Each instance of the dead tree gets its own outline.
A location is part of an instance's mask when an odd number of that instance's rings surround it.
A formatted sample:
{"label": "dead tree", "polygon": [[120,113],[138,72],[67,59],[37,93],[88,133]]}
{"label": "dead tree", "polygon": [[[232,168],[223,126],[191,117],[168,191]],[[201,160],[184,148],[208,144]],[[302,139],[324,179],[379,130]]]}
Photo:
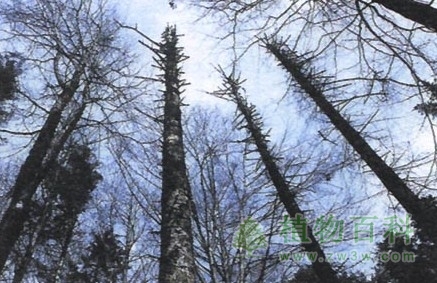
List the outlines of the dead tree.
{"label": "dead tree", "polygon": [[431,6],[431,4],[422,3],[418,1],[408,0],[375,0],[371,2],[377,3],[388,9],[397,13],[415,22],[424,26],[432,31],[437,32],[437,9]]}
{"label": "dead tree", "polygon": [[164,84],[163,97],[164,111],[163,115],[162,154],[162,185],[161,208],[161,250],[159,270],[159,282],[164,283],[177,282],[186,283],[195,281],[195,271],[192,226],[192,201],[190,184],[188,180],[184,149],[181,106],[183,105],[181,95],[186,82],[181,78],[182,72],[180,65],[187,57],[182,53],[182,49],[178,45],[178,36],[176,32],[176,27],[168,26],[162,35],[162,43],[151,42],[158,47],[145,45],[156,54],[154,59],[161,73],[158,79]]}
{"label": "dead tree", "polygon": [[[250,105],[241,95],[241,87],[242,81],[233,74],[227,76],[222,69],[221,71],[224,81],[222,89],[214,93],[218,96],[230,100],[236,104],[238,110],[241,114],[242,119],[241,123],[248,131],[251,139],[255,145],[271,181],[276,189],[279,199],[284,206],[290,217],[294,218],[299,215],[304,215],[304,211],[300,208],[296,198],[296,194],[291,189],[285,177],[282,173],[277,163],[278,158],[273,155],[268,145],[267,135],[263,131],[263,124],[260,115],[257,113],[254,105]],[[328,261],[322,248],[318,241],[315,237],[311,227],[307,227],[307,235],[299,234],[302,248],[307,252],[313,252],[317,254],[317,259],[312,264],[313,269],[319,278],[325,282],[331,282],[329,283],[339,282],[336,272]],[[308,241],[303,237],[308,236]]]}
{"label": "dead tree", "polygon": [[300,57],[283,42],[272,39],[264,39],[265,46],[276,58],[284,68],[294,79],[305,93],[312,99],[324,114],[328,117],[331,122],[366,163],[389,191],[412,217],[416,225],[423,240],[437,243],[437,230],[436,225],[437,208],[431,199],[421,199],[412,191],[400,177],[375,151],[366,141],[325,97],[322,90],[324,83],[317,80],[317,76],[308,70],[309,61]]}

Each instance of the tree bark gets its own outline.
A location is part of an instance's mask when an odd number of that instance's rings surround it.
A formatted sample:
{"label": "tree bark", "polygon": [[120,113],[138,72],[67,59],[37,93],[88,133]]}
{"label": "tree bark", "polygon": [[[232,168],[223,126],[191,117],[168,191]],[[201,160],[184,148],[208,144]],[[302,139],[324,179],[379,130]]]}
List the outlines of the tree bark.
{"label": "tree bark", "polygon": [[177,45],[178,38],[174,27],[168,27],[163,35],[164,42],[160,44],[160,50],[158,64],[163,73],[163,81],[165,85],[164,96],[164,123],[162,157],[162,191],[161,208],[162,212],[161,229],[161,250],[159,276],[159,283],[170,283],[174,282],[187,283],[195,281],[194,255],[193,247],[191,194],[185,161],[181,120],[181,88],[184,84],[180,77],[181,71],[178,65],[185,57],[181,54],[180,49]]}
{"label": "tree bark", "polygon": [[287,48],[280,49],[286,45],[278,43],[267,43],[265,47],[277,58],[280,63],[316,104],[325,115],[327,115],[332,124],[337,128],[349,143],[377,176],[387,189],[398,201],[411,216],[416,223],[423,240],[430,240],[437,244],[437,209],[433,204],[428,204],[415,195],[394,170],[389,166],[385,162],[372,148],[365,140],[335,108],[325,97],[322,91],[313,83],[314,81],[310,74],[304,74],[302,70],[302,60],[297,58],[297,54],[291,54],[287,52]]}
{"label": "tree bark", "polygon": [[[282,202],[290,217],[294,218],[299,215],[304,215],[304,213],[300,208],[296,200],[296,195],[292,193],[284,176],[280,171],[275,158],[271,153],[266,136],[262,132],[262,123],[261,119],[257,113],[254,106],[248,104],[246,100],[240,95],[240,84],[237,79],[232,76],[223,75],[225,79],[226,90],[217,94],[228,96],[237,104],[238,111],[243,115],[246,127],[257,148],[269,176],[278,193],[279,199]],[[307,236],[308,239],[301,239],[301,245],[305,252],[317,253],[317,259],[311,263],[314,271],[321,281],[329,283],[336,283],[340,282],[335,271],[327,260],[322,248],[314,235],[311,227],[307,226],[307,234],[298,236],[303,237]]]}
{"label": "tree bark", "polygon": [[[255,111],[253,107],[249,106],[239,93],[237,84],[231,78],[228,82],[231,86],[232,97],[237,106],[238,110],[242,113],[246,122],[246,126],[250,134],[256,145],[257,149],[266,168],[270,178],[277,191],[280,200],[285,207],[287,212],[292,219],[299,215],[304,215],[304,213],[300,208],[296,200],[296,196],[291,191],[284,176],[281,173],[277,165],[274,157],[271,153],[265,136],[262,132],[260,118],[254,115]],[[335,271],[327,260],[322,248],[314,235],[311,227],[307,226],[307,236],[310,241],[306,242],[303,238],[300,246],[307,252],[317,253],[317,259],[311,263],[314,271],[321,281],[329,283],[338,283],[339,281]]]}
{"label": "tree bark", "polygon": [[404,17],[422,25],[432,30],[432,31],[437,32],[437,9],[428,4],[417,2],[419,1],[407,0],[373,0],[374,3],[377,3],[392,11],[396,12]]}
{"label": "tree bark", "polygon": [[80,73],[76,72],[68,86],[65,86],[51,110],[36,140],[19,172],[14,185],[11,190],[12,196],[11,200],[0,222],[0,271],[3,269],[11,251],[20,235],[25,222],[29,216],[31,200],[37,188],[43,179],[50,165],[45,163],[47,154],[50,150],[53,141],[55,137],[56,130],[61,120],[62,113],[72,98],[79,86]]}

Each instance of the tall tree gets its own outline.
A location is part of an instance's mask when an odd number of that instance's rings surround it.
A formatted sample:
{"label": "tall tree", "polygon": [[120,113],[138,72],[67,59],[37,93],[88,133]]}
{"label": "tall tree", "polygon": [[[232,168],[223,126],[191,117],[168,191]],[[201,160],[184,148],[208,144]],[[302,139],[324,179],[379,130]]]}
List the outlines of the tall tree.
{"label": "tall tree", "polygon": [[162,73],[159,77],[165,88],[163,92],[163,104],[164,111],[163,115],[162,154],[162,187],[161,210],[161,249],[159,273],[159,282],[163,283],[170,282],[195,282],[195,271],[192,226],[193,210],[191,192],[185,161],[185,157],[183,137],[181,105],[183,105],[181,95],[186,82],[181,78],[182,72],[180,64],[187,58],[182,52],[182,48],[178,46],[178,37],[175,26],[167,26],[162,35],[162,42],[158,44],[157,48],[149,47],[156,55],[155,62]]}
{"label": "tall tree", "polygon": [[[103,1],[34,0],[36,1],[5,1],[1,3],[0,16],[8,26],[9,40],[15,40],[33,52],[28,54],[27,61],[32,62],[41,76],[41,91],[46,93],[42,98],[33,93],[29,101],[39,110],[43,112],[44,122],[39,130],[26,159],[21,167],[11,190],[11,199],[0,223],[0,270],[3,270],[8,257],[22,230],[31,210],[32,197],[52,166],[66,141],[76,127],[88,105],[101,101],[118,90],[115,83],[126,66],[128,53],[121,48],[115,46],[118,28]],[[51,105],[50,111],[42,105]]]}
{"label": "tall tree", "polygon": [[[285,244],[280,246],[276,242],[273,249],[274,236],[278,230],[283,212],[283,208],[278,201],[263,168],[259,166],[259,162],[252,144],[246,139],[246,134],[233,128],[233,116],[217,108],[211,109],[200,107],[195,107],[187,115],[184,140],[187,150],[187,160],[190,172],[190,182],[196,207],[194,218],[194,232],[196,259],[198,268],[197,275],[199,282],[221,282],[225,283],[244,282],[268,282],[284,275],[280,273],[281,267],[276,264],[278,258],[277,254],[287,248]],[[243,236],[241,242],[238,238],[238,231],[242,231],[245,221],[250,221],[263,227],[262,231],[256,235],[261,242],[259,250],[257,245],[245,245]]]}
{"label": "tall tree", "polygon": [[[292,192],[284,175],[280,170],[277,161],[280,157],[274,156],[271,151],[268,144],[268,138],[267,134],[263,133],[263,125],[261,117],[257,112],[254,105],[250,105],[242,96],[241,92],[242,88],[240,79],[233,74],[227,75],[222,71],[224,81],[222,89],[216,92],[216,95],[227,98],[235,103],[239,112],[241,113],[242,119],[241,123],[246,128],[249,133],[251,138],[255,144],[258,152],[265,167],[271,181],[275,187],[280,200],[284,206],[289,216],[294,219],[305,215],[297,202],[296,194]],[[313,268],[319,279],[325,282],[339,282],[336,272],[328,261],[321,246],[310,227],[305,227],[305,233],[299,233],[302,248],[306,251],[316,253],[318,259],[311,263]]]}
{"label": "tall tree", "polygon": [[401,178],[375,151],[366,141],[357,130],[354,129],[351,125],[327,99],[323,93],[323,87],[327,84],[314,73],[310,70],[309,61],[302,57],[300,57],[283,42],[272,39],[265,39],[265,46],[276,58],[284,68],[296,81],[299,85],[329,119],[334,126],[338,129],[348,142],[367,164],[380,180],[391,194],[395,197],[408,213],[410,213],[417,226],[419,234],[424,241],[431,241],[437,244],[437,229],[435,225],[435,217],[437,214],[437,208],[431,198],[430,202],[428,198],[422,199],[415,194],[405,183]]}

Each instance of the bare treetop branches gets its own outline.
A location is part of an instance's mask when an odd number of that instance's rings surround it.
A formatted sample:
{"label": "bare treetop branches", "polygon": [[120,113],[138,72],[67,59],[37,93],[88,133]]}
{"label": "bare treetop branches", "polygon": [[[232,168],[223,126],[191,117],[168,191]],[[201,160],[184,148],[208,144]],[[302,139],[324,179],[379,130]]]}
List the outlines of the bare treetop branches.
{"label": "bare treetop branches", "polygon": [[276,58],[284,69],[291,75],[310,98],[314,101],[324,114],[328,116],[331,122],[342,134],[353,148],[359,153],[361,157],[378,177],[390,193],[395,197],[408,213],[412,214],[412,219],[416,222],[420,234],[424,240],[437,243],[437,231],[434,224],[437,211],[437,207],[431,203],[426,199],[421,199],[412,191],[392,168],[386,164],[386,163],[366,141],[350,124],[339,112],[325,97],[316,76],[302,67],[302,58],[284,51],[285,42],[278,41],[274,39],[265,39],[264,42],[266,47]]}
{"label": "bare treetop branches", "polygon": [[[256,47],[265,34],[286,38],[290,50],[305,56],[304,63],[310,58],[312,67],[324,70],[324,77],[317,73],[317,86],[322,87],[327,98],[345,114],[358,129],[379,129],[372,132],[366,131],[368,141],[379,145],[389,158],[388,163],[393,163],[394,167],[405,168],[402,164],[410,164],[425,182],[417,181],[408,173],[411,183],[433,191],[436,181],[436,154],[433,148],[437,145],[435,117],[436,108],[432,90],[437,72],[437,62],[434,55],[436,33],[419,22],[406,19],[401,13],[384,7],[390,3],[402,9],[401,1],[345,1],[341,0],[327,1],[218,1],[200,1],[204,10],[221,19],[220,25],[227,27],[220,38],[222,44],[226,44],[236,54],[235,59],[241,60],[242,64],[251,64],[252,56],[260,56]],[[401,126],[411,124],[420,139],[429,139],[434,145],[425,148],[421,146],[410,154],[426,155],[427,162],[421,162],[413,156],[408,160],[407,155],[387,153],[396,151],[387,148],[387,144],[392,142],[391,137],[403,144],[419,143],[416,139],[402,134]],[[412,6],[411,13],[427,15],[435,10],[435,4],[429,1],[408,1]],[[240,5],[245,6],[244,13],[237,12],[232,7]],[[424,116],[410,110],[419,110]],[[420,127],[421,123],[425,123],[426,129]]]}
{"label": "bare treetop branches", "polygon": [[[222,70],[222,75],[224,79],[223,83],[224,87],[218,93],[219,96],[229,97],[236,105],[242,117],[241,122],[247,130],[255,145],[271,181],[275,187],[280,201],[284,206],[290,218],[302,216],[304,214],[297,201],[296,192],[292,191],[283,173],[281,172],[277,163],[277,159],[273,156],[272,151],[268,143],[267,134],[263,134],[263,125],[261,117],[257,112],[255,106],[250,104],[242,97],[241,90],[242,88],[240,79],[234,77],[234,74],[226,75]],[[334,283],[339,282],[336,272],[326,258],[324,251],[315,237],[312,230],[308,226],[307,235],[310,240],[306,242],[305,236],[299,235],[301,241],[301,245],[304,250],[308,252],[314,252],[320,260],[316,260],[312,264],[314,271],[320,279],[326,282]]]}
{"label": "bare treetop branches", "polygon": [[[24,223],[28,220],[32,197],[54,163],[68,138],[76,129],[88,105],[101,102],[100,110],[104,112],[103,102],[123,100],[125,95],[120,81],[125,82],[124,73],[131,59],[126,49],[116,43],[119,28],[104,1],[84,1],[36,0],[34,1],[10,1],[1,3],[0,16],[6,26],[4,32],[10,36],[6,41],[26,51],[26,59],[33,68],[38,71],[40,81],[32,86],[30,93],[26,97],[41,110],[45,108],[38,103],[51,105],[50,110],[44,111],[38,122],[43,121],[38,136],[29,150],[28,155],[21,167],[11,190],[11,200],[0,222],[0,270],[2,270],[11,251],[22,231]],[[94,115],[107,118],[105,114],[93,112],[88,114],[88,119]],[[38,88],[42,89],[43,95],[38,94]]]}
{"label": "bare treetop branches", "polygon": [[[85,85],[109,85],[114,80],[119,80],[126,66],[131,60],[129,52],[121,43],[118,33],[120,28],[116,21],[116,16],[104,1],[73,1],[36,0],[32,1],[12,1],[1,4],[2,11],[0,15],[3,19],[5,24],[9,24],[5,31],[12,39],[25,45],[22,47],[31,51],[26,59],[36,62],[44,72],[48,71],[54,74],[54,79],[47,76],[49,85],[56,86],[62,86],[67,84],[75,72],[80,72]],[[87,97],[90,93],[84,93]]]}
{"label": "bare treetop branches", "polygon": [[185,159],[183,136],[181,105],[182,107],[181,88],[187,83],[180,77],[183,73],[180,65],[187,57],[182,53],[182,49],[178,45],[178,37],[175,26],[167,26],[162,35],[162,41],[156,46],[145,46],[154,52],[156,67],[162,72],[159,76],[160,81],[164,84],[163,97],[164,110],[163,117],[162,150],[162,185],[161,208],[161,250],[159,272],[159,282],[163,283],[178,282],[190,283],[195,281],[195,264],[193,243],[192,220],[194,208]]}
{"label": "bare treetop branches", "polygon": [[[340,80],[345,79],[351,80],[351,75],[356,72],[356,81],[365,80],[373,80],[376,86],[383,88],[389,84],[396,89],[397,95],[410,100],[413,93],[422,98],[425,84],[436,73],[437,67],[435,61],[431,55],[434,49],[433,42],[435,35],[418,25],[418,21],[406,21],[397,10],[406,12],[405,5],[411,5],[409,12],[419,16],[428,22],[436,17],[425,16],[437,10],[430,4],[425,4],[415,1],[345,1],[341,0],[331,1],[218,1],[197,1],[192,5],[199,5],[208,12],[220,16],[229,29],[223,36],[223,41],[232,38],[237,42],[235,45],[242,55],[266,33],[287,36],[293,35],[292,48],[303,54],[311,51],[311,56],[318,59],[318,64],[328,65],[333,74]],[[383,9],[386,5],[394,9]],[[348,60],[335,60],[348,57]],[[382,65],[390,67],[382,69]],[[396,71],[402,68],[402,72]]]}

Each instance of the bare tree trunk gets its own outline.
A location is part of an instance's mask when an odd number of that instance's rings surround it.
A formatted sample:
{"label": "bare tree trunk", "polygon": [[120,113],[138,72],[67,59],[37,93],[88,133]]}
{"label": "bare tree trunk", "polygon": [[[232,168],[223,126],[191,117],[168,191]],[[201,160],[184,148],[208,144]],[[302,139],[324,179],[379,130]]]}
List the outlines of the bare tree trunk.
{"label": "bare tree trunk", "polygon": [[[246,100],[240,95],[240,81],[232,76],[227,76],[223,74],[226,80],[225,84],[227,87],[226,92],[236,104],[239,111],[243,117],[248,131],[255,144],[269,175],[270,179],[275,187],[279,197],[290,217],[294,218],[298,215],[304,215],[304,213],[300,208],[296,200],[296,195],[290,191],[287,181],[277,166],[275,157],[271,153],[266,136],[262,131],[262,123],[261,119],[257,113],[254,106],[248,104]],[[339,282],[335,271],[327,260],[322,248],[313,233],[311,227],[306,227],[309,241],[302,239],[302,235],[298,234],[301,238],[301,245],[304,250],[308,252],[315,252],[317,255],[317,259],[311,263],[314,271],[321,281],[329,283]]]}
{"label": "bare tree trunk", "polygon": [[177,46],[178,38],[175,27],[167,27],[163,35],[163,40],[155,54],[160,58],[156,60],[163,73],[162,80],[165,85],[164,96],[164,124],[162,158],[162,191],[161,208],[162,212],[161,229],[161,251],[159,277],[159,282],[164,283],[179,282],[183,283],[194,282],[195,276],[192,225],[191,218],[192,218],[191,195],[186,169],[181,120],[181,92],[180,88],[184,86],[184,81],[180,79],[181,71],[178,64],[186,58]]}
{"label": "bare tree trunk", "polygon": [[10,203],[3,216],[0,223],[0,271],[3,270],[8,257],[22,231],[24,223],[29,216],[31,199],[50,166],[50,164],[45,162],[55,136],[55,132],[61,121],[62,112],[71,100],[76,91],[79,86],[80,72],[76,72],[73,77],[69,85],[65,87],[52,108],[35,142],[19,172],[14,185],[11,190],[12,196]]}
{"label": "bare tree trunk", "polygon": [[[119,29],[116,25],[112,9],[106,6],[106,0],[87,1],[47,0],[41,1],[27,1],[22,5],[13,1],[0,1],[0,15],[2,23],[9,26],[4,29],[7,40],[10,44],[18,44],[30,52],[26,57],[27,61],[34,63],[41,75],[41,83],[49,94],[43,100],[53,94],[55,102],[48,113],[42,127],[17,175],[15,182],[11,189],[11,199],[0,221],[0,272],[3,268],[23,229],[23,225],[29,217],[30,205],[32,198],[41,182],[46,176],[66,141],[74,129],[88,103],[102,102],[121,91],[118,80],[124,74],[130,62],[130,56],[126,49],[118,45],[117,34]],[[78,97],[79,105],[73,100]],[[33,105],[32,95],[28,95]],[[40,103],[35,99],[35,105]]]}
{"label": "bare tree trunk", "polygon": [[302,70],[304,63],[304,59],[297,58],[297,55],[289,51],[288,47],[284,43],[270,42],[266,41],[266,47],[280,62],[280,63],[317,105],[325,115],[327,115],[332,123],[342,134],[353,148],[359,153],[361,157],[378,177],[390,193],[395,197],[408,213],[412,214],[412,219],[415,221],[423,240],[430,240],[437,244],[437,229],[436,222],[437,210],[435,206],[427,203],[416,195],[410,189],[393,169],[375,152],[365,140],[335,108],[325,97],[320,89],[316,84],[311,74],[304,74]]}
{"label": "bare tree trunk", "polygon": [[395,12],[399,14],[436,32],[437,32],[437,9],[432,7],[431,5],[411,0],[375,0],[371,2],[380,4],[386,8]]}
{"label": "bare tree trunk", "polygon": [[[86,107],[86,103],[82,102],[80,106],[71,113],[71,117],[66,122],[63,126],[63,132],[56,137],[54,139],[53,145],[50,150],[48,154],[48,159],[50,163],[54,161],[65,144],[67,140],[71,135],[76,128],[78,123],[82,117]],[[65,237],[62,243],[60,253],[56,265],[52,274],[51,273],[51,278],[46,278],[50,282],[56,282],[59,278],[59,274],[64,263],[68,253],[68,249],[73,238],[74,229],[76,225],[78,218],[78,214],[73,213],[71,219],[67,220],[70,222],[66,226]],[[90,90],[86,86],[86,91]]]}

